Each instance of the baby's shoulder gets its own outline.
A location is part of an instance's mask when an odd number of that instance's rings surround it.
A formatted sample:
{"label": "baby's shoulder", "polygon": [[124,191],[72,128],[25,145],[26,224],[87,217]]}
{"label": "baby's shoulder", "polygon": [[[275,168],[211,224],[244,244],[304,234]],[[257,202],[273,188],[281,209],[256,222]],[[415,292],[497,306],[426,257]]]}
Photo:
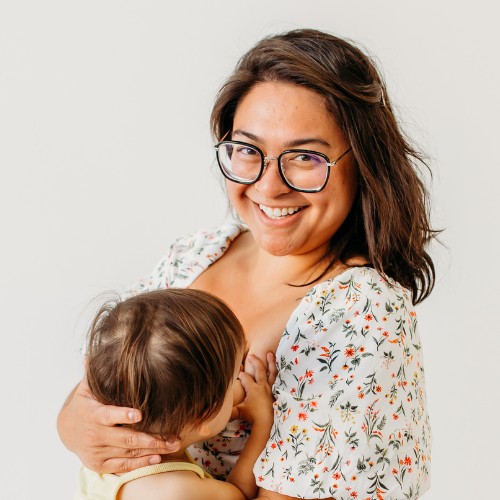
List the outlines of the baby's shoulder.
{"label": "baby's shoulder", "polygon": [[202,497],[200,493],[207,481],[213,481],[210,479],[202,479],[196,474],[190,471],[172,471],[139,478],[129,482],[123,485],[119,492],[118,500],[168,500],[174,498],[177,500],[183,500],[194,499],[198,497]]}

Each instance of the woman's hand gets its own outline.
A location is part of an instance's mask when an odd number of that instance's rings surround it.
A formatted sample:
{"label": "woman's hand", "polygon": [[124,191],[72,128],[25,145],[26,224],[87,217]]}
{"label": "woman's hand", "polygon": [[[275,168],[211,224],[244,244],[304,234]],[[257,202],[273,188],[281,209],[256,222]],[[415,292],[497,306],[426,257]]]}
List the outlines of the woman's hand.
{"label": "woman's hand", "polygon": [[273,352],[267,354],[268,369],[266,369],[261,361],[250,353],[247,358],[255,374],[255,379],[247,373],[243,372],[239,373],[239,379],[246,395],[242,403],[236,406],[240,418],[252,423],[258,422],[272,425],[273,421],[273,408],[274,398],[272,392],[272,385],[274,384],[277,374],[277,369]]}
{"label": "woman's hand", "polygon": [[149,465],[159,463],[161,459],[160,455],[177,451],[180,447],[180,441],[166,443],[151,436],[118,425],[135,423],[141,420],[142,416],[140,411],[129,408],[102,405],[93,398],[84,378],[69,397],[58,418],[58,431],[61,439],[67,448],[76,454],[87,468],[99,473],[109,473],[126,472]]}

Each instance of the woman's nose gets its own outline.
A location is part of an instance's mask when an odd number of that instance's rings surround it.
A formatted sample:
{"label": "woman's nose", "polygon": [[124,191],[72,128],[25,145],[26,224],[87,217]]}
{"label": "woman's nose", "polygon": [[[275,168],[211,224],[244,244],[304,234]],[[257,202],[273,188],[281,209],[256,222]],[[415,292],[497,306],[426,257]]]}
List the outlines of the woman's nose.
{"label": "woman's nose", "polygon": [[278,161],[276,158],[267,157],[264,164],[265,166],[264,171],[258,182],[254,185],[256,189],[267,198],[274,198],[280,195],[291,191],[282,180],[279,170]]}

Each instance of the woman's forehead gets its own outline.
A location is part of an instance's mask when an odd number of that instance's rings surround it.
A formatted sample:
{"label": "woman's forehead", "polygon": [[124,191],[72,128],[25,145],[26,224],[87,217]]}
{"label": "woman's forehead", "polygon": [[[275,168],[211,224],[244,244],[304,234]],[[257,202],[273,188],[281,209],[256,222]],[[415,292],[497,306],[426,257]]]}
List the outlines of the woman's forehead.
{"label": "woman's forehead", "polygon": [[[233,125],[233,138],[240,140],[250,139],[263,144],[267,142],[278,142],[286,147],[298,147],[297,141],[305,141],[305,139],[317,139],[329,145],[338,141],[338,137],[343,135],[327,108],[325,98],[310,89],[291,84],[268,82],[254,86],[250,92],[242,99],[236,110]],[[296,144],[292,145],[295,140]]]}

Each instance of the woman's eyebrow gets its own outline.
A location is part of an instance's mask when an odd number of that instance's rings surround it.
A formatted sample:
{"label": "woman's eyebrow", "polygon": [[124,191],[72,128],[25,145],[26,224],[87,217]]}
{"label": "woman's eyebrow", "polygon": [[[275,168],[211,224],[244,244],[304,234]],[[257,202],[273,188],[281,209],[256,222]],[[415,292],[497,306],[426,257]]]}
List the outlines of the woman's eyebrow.
{"label": "woman's eyebrow", "polygon": [[[307,144],[320,144],[328,147],[332,147],[328,142],[323,139],[316,137],[310,137],[308,138],[302,138],[293,140],[286,143],[284,145],[285,148],[293,148],[301,146]],[[232,135],[243,135],[252,140],[256,142],[260,143],[264,142],[263,139],[249,132],[239,129],[233,131]]]}

